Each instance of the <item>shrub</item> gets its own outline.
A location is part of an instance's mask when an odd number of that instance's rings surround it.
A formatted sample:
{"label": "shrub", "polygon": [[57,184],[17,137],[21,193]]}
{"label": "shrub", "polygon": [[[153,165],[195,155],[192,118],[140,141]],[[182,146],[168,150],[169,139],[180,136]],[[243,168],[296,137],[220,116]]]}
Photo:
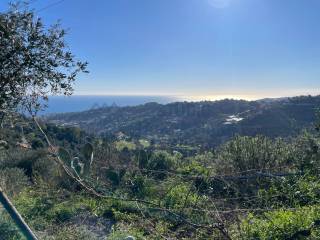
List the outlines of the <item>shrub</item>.
{"label": "shrub", "polygon": [[306,207],[295,210],[279,210],[262,214],[261,216],[255,216],[251,214],[242,222],[240,228],[240,232],[233,237],[236,239],[254,240],[259,239],[259,240],[280,239],[320,239],[320,230],[319,226],[320,215],[320,206],[314,206],[310,207]]}
{"label": "shrub", "polygon": [[110,181],[111,182],[113,186],[118,186],[121,182],[126,172],[126,170],[125,169],[117,170],[111,168],[106,170],[106,175],[105,173],[106,180]]}
{"label": "shrub", "polygon": [[285,178],[278,179],[273,181],[269,189],[263,189],[259,191],[260,200],[262,206],[277,207],[300,207],[308,205],[320,204],[320,182],[318,177],[310,176],[302,175],[304,176],[294,176],[296,175]]}
{"label": "shrub", "polygon": [[197,194],[194,191],[191,186],[182,183],[178,185],[171,188],[170,192],[165,196],[164,200],[166,207],[171,208],[177,209],[181,209],[181,208],[196,204],[197,200],[201,201],[204,199],[199,198]]}
{"label": "shrub", "polygon": [[2,213],[0,213],[0,240],[15,240],[22,239],[22,237],[13,222],[7,216]]}
{"label": "shrub", "polygon": [[293,143],[293,156],[294,162],[297,168],[302,171],[309,171],[313,172],[315,170],[319,169],[320,165],[320,139],[316,137],[309,133],[304,132],[306,133],[302,134],[295,139]]}
{"label": "shrub", "polygon": [[32,177],[33,173],[33,166],[36,161],[40,159],[45,157],[47,153],[45,151],[41,150],[29,150],[16,149],[8,151],[7,150],[6,156],[1,159],[0,160],[0,168],[2,167],[13,168],[15,167],[20,168],[25,170],[25,174],[29,176],[30,177]]}
{"label": "shrub", "polygon": [[32,167],[33,171],[33,176],[37,181],[37,182],[41,181],[46,183],[49,184],[54,187],[57,186],[65,186],[73,185],[68,183],[70,183],[70,179],[59,164],[54,161],[54,159],[47,157],[43,157],[35,161]]}
{"label": "shrub", "polygon": [[16,168],[6,168],[1,170],[0,171],[0,186],[7,195],[12,197],[16,195],[21,192],[24,188],[28,186],[29,182],[29,180],[22,169]]}
{"label": "shrub", "polygon": [[251,137],[247,137],[237,136],[232,140],[223,145],[218,151],[216,166],[217,172],[230,173],[235,172],[239,172],[254,169],[262,169],[273,168],[277,167],[286,166],[291,163],[292,155],[291,146],[280,139],[274,141],[263,136]]}
{"label": "shrub", "polygon": [[163,173],[158,173],[152,174],[157,178],[162,179],[166,177],[166,175],[165,171],[168,171],[173,169],[175,165],[176,162],[174,157],[165,151],[155,151],[151,156],[148,163],[148,169],[156,171],[163,171]]}
{"label": "shrub", "polygon": [[139,175],[138,176],[134,176],[130,181],[130,188],[132,195],[137,197],[139,198],[143,198],[148,196],[149,194],[150,196],[150,184],[145,176]]}

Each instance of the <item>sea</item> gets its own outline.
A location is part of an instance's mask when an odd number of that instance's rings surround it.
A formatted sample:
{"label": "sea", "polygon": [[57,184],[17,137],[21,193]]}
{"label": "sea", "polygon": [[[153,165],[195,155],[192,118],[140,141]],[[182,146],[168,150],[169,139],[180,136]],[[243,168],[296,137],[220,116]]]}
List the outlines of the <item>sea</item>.
{"label": "sea", "polygon": [[76,112],[88,110],[94,108],[104,107],[109,106],[117,106],[121,107],[126,106],[135,106],[143,104],[150,102],[156,102],[161,104],[165,104],[178,101],[179,100],[177,97],[165,96],[83,96],[76,95],[72,96],[53,96],[49,97],[48,106],[44,111],[39,114],[44,115],[57,113]]}

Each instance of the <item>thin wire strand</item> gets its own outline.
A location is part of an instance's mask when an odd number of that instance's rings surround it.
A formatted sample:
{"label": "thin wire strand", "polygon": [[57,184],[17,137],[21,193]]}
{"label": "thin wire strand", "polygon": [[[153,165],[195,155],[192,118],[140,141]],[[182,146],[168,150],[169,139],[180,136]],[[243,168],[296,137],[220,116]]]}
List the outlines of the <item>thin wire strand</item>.
{"label": "thin wire strand", "polygon": [[[41,8],[35,12],[38,13],[44,11],[55,6],[60,4],[66,0],[59,0],[61,1],[57,1],[50,4],[42,8]],[[38,0],[34,0],[36,1]]]}

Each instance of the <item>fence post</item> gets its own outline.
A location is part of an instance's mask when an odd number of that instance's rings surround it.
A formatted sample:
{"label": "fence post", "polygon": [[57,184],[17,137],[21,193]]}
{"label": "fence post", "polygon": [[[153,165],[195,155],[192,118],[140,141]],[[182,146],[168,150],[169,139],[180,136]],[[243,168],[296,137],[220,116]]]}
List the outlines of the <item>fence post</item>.
{"label": "fence post", "polygon": [[2,190],[0,187],[0,202],[9,214],[16,224],[26,238],[28,240],[38,240],[37,238],[30,228],[23,219],[6,195]]}

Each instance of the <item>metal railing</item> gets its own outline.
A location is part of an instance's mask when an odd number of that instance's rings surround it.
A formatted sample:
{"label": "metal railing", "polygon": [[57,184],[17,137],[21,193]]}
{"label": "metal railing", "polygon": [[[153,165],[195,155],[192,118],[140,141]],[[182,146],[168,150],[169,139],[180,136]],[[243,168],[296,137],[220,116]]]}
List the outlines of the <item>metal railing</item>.
{"label": "metal railing", "polygon": [[38,239],[27,224],[23,219],[22,217],[13,205],[9,199],[6,195],[2,190],[0,187],[0,202],[11,217],[14,221],[15,223],[26,238],[28,240],[38,240]]}

